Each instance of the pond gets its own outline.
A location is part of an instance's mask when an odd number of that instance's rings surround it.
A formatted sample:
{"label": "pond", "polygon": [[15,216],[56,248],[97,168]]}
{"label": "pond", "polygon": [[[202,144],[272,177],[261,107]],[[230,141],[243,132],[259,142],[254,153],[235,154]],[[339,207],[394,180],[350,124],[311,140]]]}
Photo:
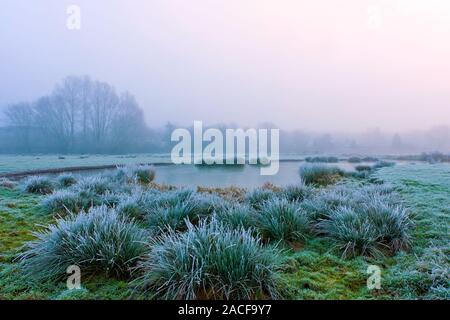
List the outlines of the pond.
{"label": "pond", "polygon": [[[235,186],[247,188],[259,187],[268,182],[281,186],[300,183],[299,170],[300,166],[309,165],[299,159],[304,159],[304,156],[291,155],[281,158],[279,172],[272,176],[261,176],[260,171],[261,167],[254,165],[226,165],[216,166],[174,165],[170,163],[170,158],[168,154],[144,154],[135,156],[105,155],[91,155],[87,156],[75,155],[60,157],[54,155],[22,156],[0,156],[0,173],[15,172],[23,170],[33,170],[53,168],[66,168],[76,166],[86,166],[117,165],[122,164],[129,165],[139,163],[156,163],[156,177],[155,182],[170,185],[192,187],[200,186],[209,187],[220,187]],[[345,161],[323,165],[337,166],[346,171],[354,171],[356,165],[373,165],[373,163],[361,163],[353,164]],[[112,169],[102,169],[76,172],[75,175],[86,176],[101,173]],[[394,161],[399,165],[409,162],[407,161]],[[58,174],[48,174],[54,177]]]}
{"label": "pond", "polygon": [[[260,167],[251,165],[235,166],[205,166],[183,165],[162,165],[156,166],[156,175],[155,182],[179,186],[193,186],[216,187],[237,186],[247,188],[252,188],[260,186],[267,182],[280,186],[284,186],[292,184],[297,184],[301,182],[299,175],[299,169],[301,165],[305,165],[305,162],[295,161],[281,161],[278,173],[272,176],[264,176],[260,175]],[[353,171],[355,166],[347,162],[341,162],[336,164],[330,164],[341,168],[348,171]],[[365,164],[360,162],[358,165]]]}

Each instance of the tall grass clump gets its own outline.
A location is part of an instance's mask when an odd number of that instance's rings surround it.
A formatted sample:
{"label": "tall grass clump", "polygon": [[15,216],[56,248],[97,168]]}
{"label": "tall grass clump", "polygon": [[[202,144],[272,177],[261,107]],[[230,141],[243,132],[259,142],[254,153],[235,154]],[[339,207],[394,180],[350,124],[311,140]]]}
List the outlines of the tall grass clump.
{"label": "tall grass clump", "polygon": [[116,210],[119,215],[128,219],[135,220],[144,220],[149,209],[150,203],[143,193],[139,192],[135,192],[130,195],[126,194],[125,195],[121,195],[117,205]]}
{"label": "tall grass clump", "polygon": [[324,233],[335,241],[345,257],[351,257],[359,255],[378,257],[385,253],[392,254],[410,247],[410,234],[412,225],[412,221],[406,209],[400,206],[393,206],[376,199],[371,202],[363,204],[361,207],[354,208],[348,207],[340,207],[332,212],[327,219],[322,220],[318,225]]}
{"label": "tall grass clump", "polygon": [[155,171],[153,166],[145,166],[141,165],[143,166],[137,166],[133,169],[133,173],[136,177],[138,182],[144,184],[148,184],[152,182],[154,180],[155,176]]}
{"label": "tall grass clump", "polygon": [[196,202],[192,201],[185,201],[172,206],[163,207],[163,206],[152,209],[146,216],[146,221],[149,229],[155,234],[166,232],[170,230],[184,231],[187,227],[187,223],[192,223],[196,224],[202,217]]}
{"label": "tall grass clump", "polygon": [[277,197],[277,193],[276,193],[272,190],[264,188],[256,188],[248,193],[245,197],[245,202],[255,209],[260,209],[264,204],[267,201]]}
{"label": "tall grass clump", "polygon": [[[378,201],[390,205],[397,205],[401,204],[392,186],[383,184],[377,185],[359,185],[354,187],[342,186],[336,186],[330,189],[321,190],[314,195],[313,197],[306,199],[300,203],[301,208],[305,211],[312,224],[316,225],[320,221],[329,218],[333,213],[333,211],[341,207],[346,207],[359,210],[359,211],[364,210],[366,204]],[[315,228],[316,232],[321,233],[324,231],[317,228]]]}
{"label": "tall grass clump", "polygon": [[178,189],[170,191],[158,193],[153,193],[152,201],[155,207],[168,207],[175,206],[182,203],[187,201],[195,196],[195,191],[191,189]]}
{"label": "tall grass clump", "polygon": [[374,198],[373,201],[370,201],[364,204],[361,210],[360,214],[366,214],[377,231],[379,236],[378,240],[391,253],[395,253],[399,251],[409,249],[411,242],[411,238],[410,234],[413,226],[413,222],[407,209],[400,205],[392,205],[388,204],[382,199],[378,199]]}
{"label": "tall grass clump", "polygon": [[103,195],[107,193],[118,191],[118,186],[116,185],[106,177],[96,176],[86,177],[81,180],[74,186],[74,190],[78,191],[81,194],[86,194]]}
{"label": "tall grass clump", "polygon": [[71,213],[77,213],[84,209],[89,209],[89,201],[80,197],[77,193],[69,190],[60,190],[50,195],[42,200],[41,204],[44,209],[47,213],[57,214],[61,216]]}
{"label": "tall grass clump", "polygon": [[300,168],[299,173],[303,183],[309,185],[325,186],[336,183],[345,173],[339,168],[334,166],[318,165],[307,165]]}
{"label": "tall grass clump", "polygon": [[255,224],[255,219],[256,211],[250,206],[246,204],[234,204],[216,212],[216,219],[225,226],[226,226],[232,229],[237,229],[241,228],[248,229],[253,228]]}
{"label": "tall grass clump", "polygon": [[147,249],[146,241],[147,237],[145,232],[134,223],[119,217],[115,211],[102,206],[102,207],[93,208],[87,213],[83,212],[76,216],[72,215],[64,219],[57,220],[56,224],[48,226],[46,230],[34,234],[37,239],[26,244],[25,250],[19,257],[21,266],[25,274],[36,280],[43,281],[56,281],[65,277],[67,266],[76,265],[80,267],[84,275],[93,274],[102,274],[121,278],[129,275],[130,268],[134,267],[138,259]]}
{"label": "tall grass clump", "polygon": [[272,241],[297,242],[303,240],[309,231],[309,221],[307,216],[301,209],[298,203],[290,202],[285,199],[274,199],[266,202],[257,214],[256,219],[256,226],[258,231],[264,239]]}
{"label": "tall grass clump", "polygon": [[53,192],[55,188],[52,180],[46,177],[40,176],[35,176],[28,178],[23,184],[23,191],[29,193],[45,195]]}
{"label": "tall grass clump", "polygon": [[145,219],[148,224],[149,228],[155,232],[164,232],[168,230],[186,230],[186,221],[196,224],[199,220],[210,216],[216,211],[223,210],[226,206],[226,201],[220,197],[212,194],[201,194],[189,189],[181,189],[172,191],[160,193],[151,198],[147,207]]}
{"label": "tall grass clump", "polygon": [[352,197],[347,188],[340,187],[336,187],[328,190],[323,190],[315,195],[313,198],[307,199],[300,203],[300,208],[304,211],[308,218],[313,224],[323,219],[326,219],[331,213],[334,210],[341,206],[348,206],[352,205],[353,201]]}
{"label": "tall grass clump", "polygon": [[182,233],[169,232],[153,240],[150,251],[137,268],[143,273],[135,282],[137,288],[147,296],[166,299],[237,299],[280,298],[282,294],[279,275],[281,257],[279,251],[272,247],[263,246],[259,239],[254,238],[249,231],[244,229],[230,230],[219,223],[214,218],[209,222],[203,221],[197,226],[189,224],[186,232]]}
{"label": "tall grass clump", "polygon": [[188,200],[191,202],[193,202],[196,208],[197,214],[200,218],[208,217],[212,214],[217,211],[222,211],[231,204],[219,196],[212,194],[207,194],[195,193],[195,195]]}
{"label": "tall grass clump", "polygon": [[310,186],[304,184],[301,184],[297,185],[289,185],[283,188],[281,191],[282,196],[286,198],[288,201],[295,202],[300,202],[310,198],[313,197],[315,190]]}
{"label": "tall grass clump", "polygon": [[83,210],[86,211],[93,207],[99,206],[104,204],[109,207],[113,207],[117,205],[119,201],[119,197],[115,192],[116,190],[120,191],[120,188],[118,188],[104,177],[92,177],[82,179],[80,182],[66,189],[60,190],[48,196],[42,200],[41,204],[46,212],[61,215],[65,215],[68,213],[77,213]]}
{"label": "tall grass clump", "polygon": [[71,174],[63,174],[59,176],[57,180],[60,187],[65,188],[75,185],[77,182],[76,178]]}
{"label": "tall grass clump", "polygon": [[149,184],[154,180],[155,176],[155,170],[153,166],[149,165],[134,165],[130,166],[122,166],[117,168],[117,171],[114,177],[117,181],[128,183],[132,183],[137,182],[143,184]]}
{"label": "tall grass clump", "polygon": [[343,257],[352,257],[360,255],[371,256],[379,256],[381,243],[378,242],[378,234],[376,229],[372,226],[368,217],[359,214],[353,209],[349,207],[340,207],[332,212],[328,218],[319,222],[319,226],[326,235],[334,240],[336,244],[342,252]]}

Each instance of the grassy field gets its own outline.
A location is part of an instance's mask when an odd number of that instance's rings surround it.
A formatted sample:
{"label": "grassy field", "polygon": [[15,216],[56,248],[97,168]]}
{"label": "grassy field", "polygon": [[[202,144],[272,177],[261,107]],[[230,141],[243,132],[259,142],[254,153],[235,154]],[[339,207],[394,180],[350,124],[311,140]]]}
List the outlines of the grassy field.
{"label": "grassy field", "polygon": [[114,165],[144,164],[153,163],[169,163],[170,161],[169,155],[165,154],[140,154],[136,155],[0,155],[0,173],[20,172],[24,171],[33,170],[61,168],[74,167],[91,166]]}
{"label": "grassy field", "polygon": [[[283,265],[279,272],[286,289],[284,298],[292,299],[450,299],[449,269],[450,186],[450,165],[407,165],[380,169],[372,176],[378,183],[382,181],[393,185],[399,194],[404,205],[412,212],[415,225],[412,232],[411,249],[390,255],[375,258],[362,256],[345,258],[332,240],[326,237],[307,236],[300,241],[291,241],[279,245],[282,250],[280,258]],[[82,279],[83,289],[67,291],[65,281],[49,282],[34,281],[25,275],[16,259],[24,243],[34,238],[33,232],[54,221],[54,217],[44,211],[41,202],[46,196],[25,193],[18,188],[12,189],[0,188],[0,299],[123,299],[133,297],[133,291],[128,281],[107,276],[89,276]],[[366,271],[369,265],[381,266],[382,274],[381,290],[369,290],[366,285],[367,275]],[[349,188],[359,188],[362,182],[354,179],[344,179],[339,184]]]}

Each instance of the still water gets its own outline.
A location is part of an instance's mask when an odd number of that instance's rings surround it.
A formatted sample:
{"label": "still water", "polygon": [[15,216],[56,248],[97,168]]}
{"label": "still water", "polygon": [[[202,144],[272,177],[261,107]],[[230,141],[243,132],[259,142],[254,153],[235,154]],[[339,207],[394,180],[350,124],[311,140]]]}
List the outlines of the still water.
{"label": "still water", "polygon": [[[270,182],[276,185],[283,186],[293,184],[297,184],[301,182],[299,175],[299,168],[305,162],[293,161],[287,161],[285,162],[280,162],[280,167],[278,173],[272,176],[264,176],[260,175],[260,167],[251,165],[237,166],[205,166],[183,165],[160,165],[155,167],[156,173],[155,182],[179,186],[196,187],[194,186],[216,187],[237,186],[245,188],[252,188],[260,186],[267,182]],[[354,170],[354,165],[344,162],[332,165],[338,166],[346,170]]]}

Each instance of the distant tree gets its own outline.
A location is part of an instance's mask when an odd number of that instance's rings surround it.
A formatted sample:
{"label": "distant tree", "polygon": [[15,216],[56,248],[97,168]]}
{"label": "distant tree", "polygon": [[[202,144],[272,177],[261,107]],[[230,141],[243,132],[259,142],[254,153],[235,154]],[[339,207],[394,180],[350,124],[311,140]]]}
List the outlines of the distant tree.
{"label": "distant tree", "polygon": [[134,97],[126,91],[120,96],[117,111],[114,116],[111,126],[111,144],[114,152],[121,150],[129,151],[133,149],[140,149],[145,142],[146,138],[147,129],[144,118],[144,113],[139,107]]}
{"label": "distant tree", "polygon": [[70,136],[70,123],[67,119],[67,115],[64,111],[63,106],[64,102],[60,96],[45,96],[38,99],[34,105],[36,126],[40,127],[47,141],[49,148],[53,147],[60,152],[69,152]]}
{"label": "distant tree", "polygon": [[119,99],[113,87],[106,83],[97,81],[93,84],[92,98],[92,102],[89,119],[91,127],[94,148],[98,150],[104,150],[107,135],[116,114],[119,103]]}
{"label": "distant tree", "polygon": [[5,111],[6,120],[8,121],[9,125],[15,127],[16,131],[17,129],[16,144],[21,147],[23,152],[29,152],[31,147],[31,130],[34,123],[34,111],[32,107],[29,103],[19,103],[12,105],[8,106]]}
{"label": "distant tree", "polygon": [[98,81],[93,81],[87,76],[81,77],[69,76],[56,86],[50,95],[41,97],[31,104],[18,104],[10,106],[5,112],[7,124],[11,127],[15,141],[15,150],[30,152],[31,129],[39,131],[41,136],[34,139],[41,139],[42,152],[59,152],[63,153],[84,152],[116,152],[138,150],[144,144],[145,136],[148,132],[144,119],[143,111],[131,94],[125,93],[119,96],[113,87],[107,83]]}

